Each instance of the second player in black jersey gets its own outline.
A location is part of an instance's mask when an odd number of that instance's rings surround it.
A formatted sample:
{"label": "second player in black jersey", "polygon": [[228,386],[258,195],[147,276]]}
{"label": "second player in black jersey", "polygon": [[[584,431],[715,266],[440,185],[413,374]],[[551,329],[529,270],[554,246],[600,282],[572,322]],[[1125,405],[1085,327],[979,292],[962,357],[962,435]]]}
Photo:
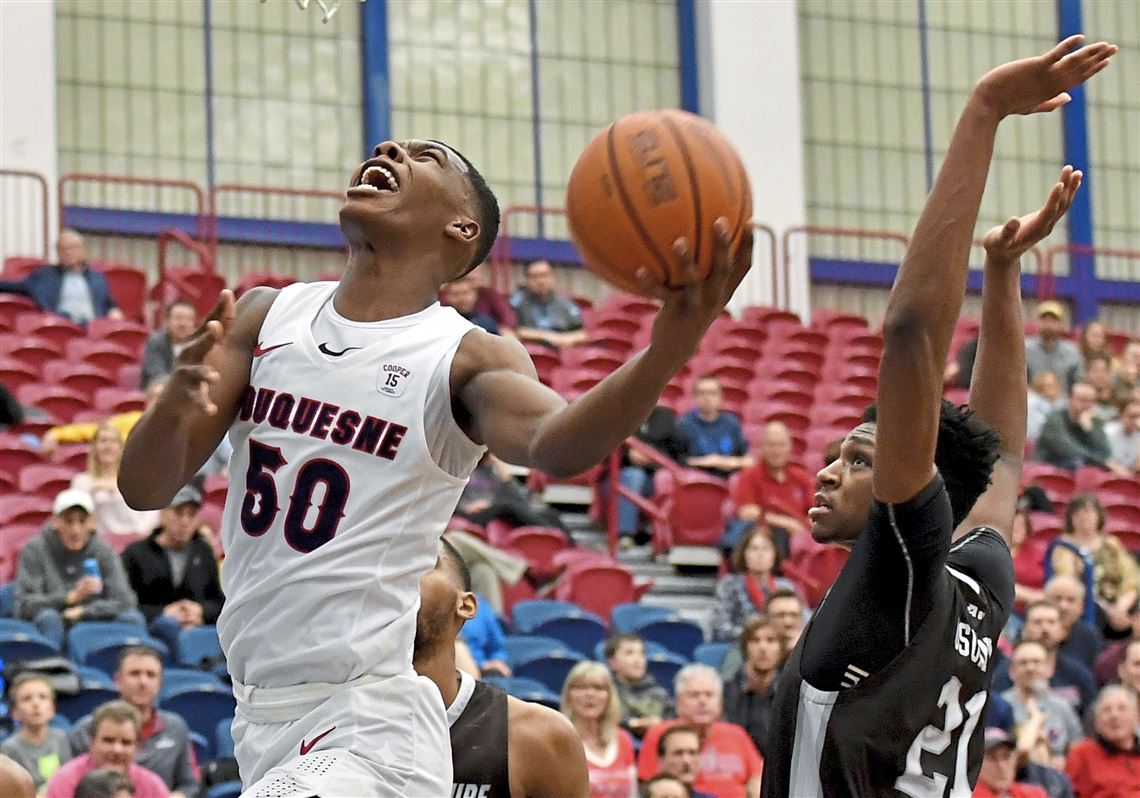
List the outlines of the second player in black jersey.
{"label": "second player in black jersey", "polygon": [[1007,541],[1016,505],[1025,437],[1026,375],[1018,257],[1047,235],[1069,207],[1082,175],[1067,166],[1041,210],[991,230],[986,236],[982,323],[968,411],[941,400],[943,371],[964,292],[973,233],[999,122],[1007,116],[1052,110],[1068,101],[1067,91],[1105,67],[1115,48],[1105,43],[1078,49],[1082,37],[1071,37],[1042,56],[1000,66],[979,80],[961,117],[898,274],[883,322],[884,345],[876,403],[843,442],[839,459],[820,472],[811,520],[814,539],[850,548],[850,558],[802,636],[779,678],[762,786],[764,798],[970,797],[982,760],[983,715],[995,663],[994,646],[1013,604],[1014,576]]}

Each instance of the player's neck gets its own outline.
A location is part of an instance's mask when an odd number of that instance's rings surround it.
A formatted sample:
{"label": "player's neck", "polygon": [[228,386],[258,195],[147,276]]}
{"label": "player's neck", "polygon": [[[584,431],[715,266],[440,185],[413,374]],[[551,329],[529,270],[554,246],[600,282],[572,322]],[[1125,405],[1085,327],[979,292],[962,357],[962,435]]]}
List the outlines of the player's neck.
{"label": "player's neck", "polygon": [[397,263],[388,256],[381,256],[374,252],[360,254],[355,249],[347,264],[333,301],[336,311],[347,320],[360,322],[381,321],[417,313],[438,301],[439,285],[433,276],[439,269],[438,264],[423,259],[407,258]]}
{"label": "player's neck", "polygon": [[454,652],[454,645],[445,645],[437,652],[423,660],[413,659],[413,666],[417,673],[430,679],[440,691],[445,707],[450,707],[457,698],[459,687],[459,676],[456,666]]}

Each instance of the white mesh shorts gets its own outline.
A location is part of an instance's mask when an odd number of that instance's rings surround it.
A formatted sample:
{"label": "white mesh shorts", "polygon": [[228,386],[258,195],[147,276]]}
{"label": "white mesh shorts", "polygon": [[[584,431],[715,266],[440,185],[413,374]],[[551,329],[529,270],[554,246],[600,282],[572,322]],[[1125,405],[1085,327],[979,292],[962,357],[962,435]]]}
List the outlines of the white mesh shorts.
{"label": "white mesh shorts", "polygon": [[243,798],[448,798],[452,788],[452,765],[446,711],[437,687],[423,676],[405,675],[390,677],[365,677],[346,685],[310,685],[270,690],[247,690],[237,687],[238,706],[233,727],[235,751],[244,788]]}

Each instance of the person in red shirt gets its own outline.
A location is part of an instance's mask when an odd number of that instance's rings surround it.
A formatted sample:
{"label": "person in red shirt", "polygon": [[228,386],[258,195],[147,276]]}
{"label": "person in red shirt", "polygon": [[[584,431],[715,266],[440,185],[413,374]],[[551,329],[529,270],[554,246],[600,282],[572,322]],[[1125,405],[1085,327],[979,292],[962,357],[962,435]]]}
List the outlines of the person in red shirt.
{"label": "person in red shirt", "polygon": [[786,426],[780,422],[770,422],[765,427],[760,446],[760,462],[741,471],[732,493],[735,513],[721,542],[722,548],[731,548],[747,530],[758,524],[766,524],[773,529],[784,554],[788,552],[787,539],[794,535],[808,533],[807,511],[812,507],[815,490],[815,477],[799,464],[791,462],[792,438]]}
{"label": "person in red shirt", "polygon": [[682,723],[697,729],[701,738],[698,773],[692,785],[693,789],[723,798],[759,798],[763,759],[746,731],[736,724],[720,721],[723,709],[722,682],[715,669],[701,664],[690,664],[680,670],[675,678],[676,709],[679,718],[655,726],[646,733],[638,761],[638,777],[645,782],[661,771],[658,742],[663,733],[675,724]]}
{"label": "person in red shirt", "polygon": [[570,672],[565,680],[561,696],[561,710],[571,721],[583,743],[589,775],[590,798],[631,798],[637,795],[637,776],[632,736],[618,725],[622,715],[620,702],[609,670],[598,662],[584,661],[578,663]]}
{"label": "person in red shirt", "polygon": [[465,278],[469,280],[476,286],[477,292],[475,310],[491,317],[498,325],[500,334],[514,336],[517,325],[517,317],[506,296],[492,285],[490,265],[484,262],[471,271]]}
{"label": "person in red shirt", "polygon": [[1100,692],[1093,709],[1095,734],[1073,745],[1069,751],[1065,769],[1071,780],[1076,798],[1134,798],[1140,794],[1140,740],[1136,731],[1140,725],[1140,712],[1135,694],[1128,688],[1121,685],[1109,685]]}
{"label": "person in red shirt", "polygon": [[1048,798],[1048,794],[1042,787],[1015,782],[1018,756],[1013,740],[1007,732],[1000,728],[994,727],[986,729],[984,737],[985,745],[985,752],[977,784],[972,794],[973,798]]}

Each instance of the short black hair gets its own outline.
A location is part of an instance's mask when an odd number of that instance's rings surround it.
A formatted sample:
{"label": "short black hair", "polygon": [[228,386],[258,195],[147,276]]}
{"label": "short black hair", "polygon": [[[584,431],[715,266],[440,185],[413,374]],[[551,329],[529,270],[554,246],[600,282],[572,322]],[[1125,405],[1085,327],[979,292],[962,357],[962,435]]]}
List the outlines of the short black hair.
{"label": "short black hair", "polygon": [[[989,486],[993,468],[999,456],[1001,441],[997,432],[977,418],[966,406],[960,406],[942,399],[935,455],[935,464],[944,482],[950,501],[955,528],[964,521],[978,499]],[[863,413],[864,422],[877,422],[877,407],[873,403]]]}
{"label": "short black hair", "polygon": [[683,723],[676,723],[665,730],[665,731],[658,740],[657,751],[659,757],[663,757],[667,749],[667,742],[670,737],[679,734],[692,734],[700,738],[700,730],[694,726]]}
{"label": "short black hair", "polygon": [[453,544],[445,538],[441,538],[442,549],[446,556],[451,562],[456,574],[460,579],[464,591],[469,592],[473,591],[472,580],[470,570],[465,560]]}
{"label": "short black hair", "polygon": [[468,169],[468,178],[475,194],[480,231],[473,257],[459,277],[464,276],[480,264],[485,261],[495,242],[500,224],[500,210],[497,198],[485,179],[468,158],[451,145],[437,140],[428,140],[446,147],[457,155]]}
{"label": "short black hair", "polygon": [[624,633],[617,633],[610,636],[605,640],[603,651],[605,659],[608,660],[613,658],[623,643],[632,642],[640,644],[644,647],[644,639],[636,633],[632,632],[626,632]]}

